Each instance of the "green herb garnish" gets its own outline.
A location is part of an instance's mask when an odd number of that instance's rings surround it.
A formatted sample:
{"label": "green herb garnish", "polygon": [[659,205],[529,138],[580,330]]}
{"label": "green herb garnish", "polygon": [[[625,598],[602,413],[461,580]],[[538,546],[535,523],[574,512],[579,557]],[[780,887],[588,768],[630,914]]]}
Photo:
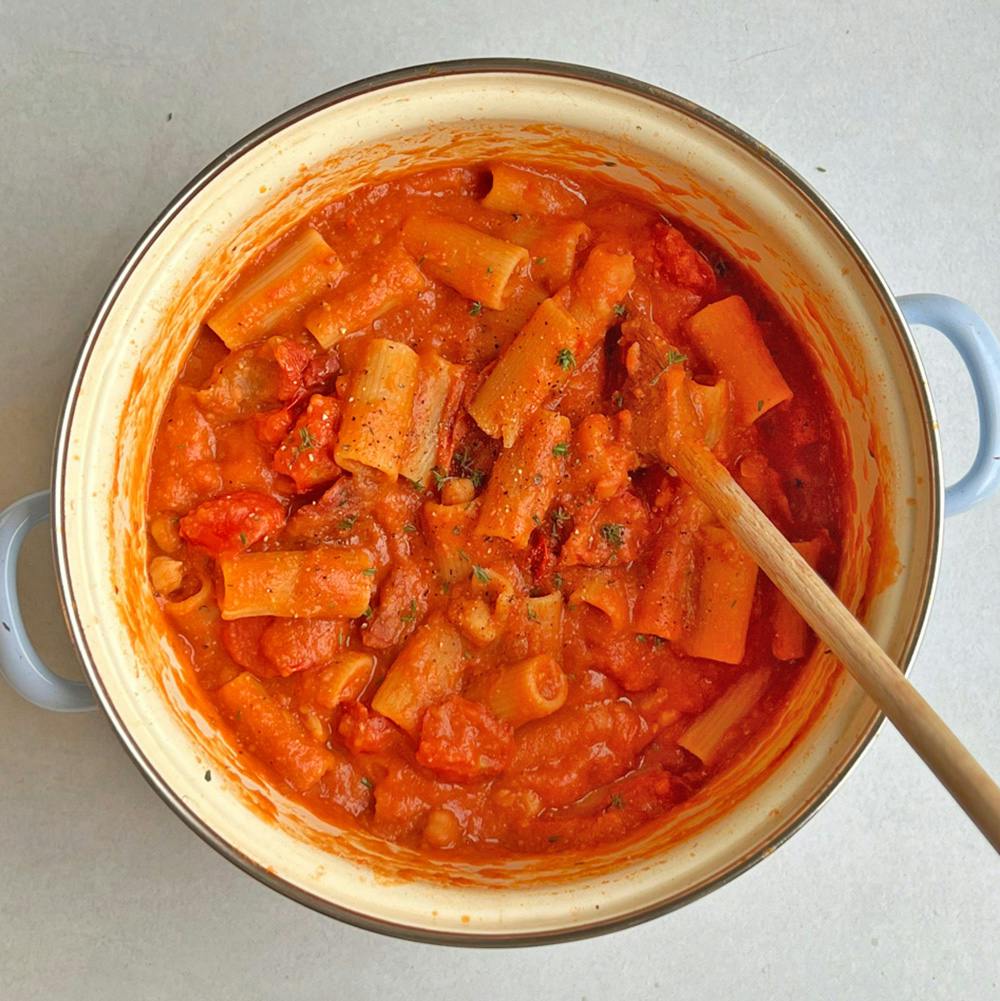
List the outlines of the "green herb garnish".
{"label": "green herb garnish", "polygon": [[305,451],[313,449],[317,444],[311,432],[307,426],[303,426],[298,429],[300,439],[300,443],[297,448],[297,452],[300,454]]}
{"label": "green herb garnish", "polygon": [[564,370],[568,370],[576,367],[576,361],[572,351],[567,348],[562,348],[557,352],[556,363]]}
{"label": "green herb garnish", "polygon": [[559,442],[552,448],[552,454],[557,457],[563,457],[567,455],[569,451],[569,444],[565,442]]}
{"label": "green herb garnish", "polygon": [[480,583],[484,584],[488,583],[490,579],[489,572],[484,568],[478,565],[473,565],[472,573],[475,579]]}
{"label": "green herb garnish", "polygon": [[482,312],[483,307],[481,302],[477,301],[473,301],[469,308],[469,314],[473,316],[479,316]]}
{"label": "green herb garnish", "polygon": [[612,548],[617,549],[624,543],[625,533],[625,526],[618,523],[606,523],[601,526],[601,534],[604,539]]}

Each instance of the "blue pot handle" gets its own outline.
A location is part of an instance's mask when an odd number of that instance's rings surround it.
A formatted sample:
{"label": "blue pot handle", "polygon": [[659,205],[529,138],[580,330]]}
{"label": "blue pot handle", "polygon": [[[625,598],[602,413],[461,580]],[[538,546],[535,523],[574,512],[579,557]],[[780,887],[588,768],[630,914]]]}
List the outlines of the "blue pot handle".
{"label": "blue pot handle", "polygon": [[994,494],[1000,487],[1000,344],[983,319],[967,305],[956,299],[941,294],[912,294],[899,297],[899,305],[907,322],[930,327],[945,335],[958,351],[971,377],[978,409],[979,441],[976,455],[970,468],[958,482],[945,488],[945,517],[962,513]]}
{"label": "blue pot handle", "polygon": [[63,678],[49,670],[41,660],[30,641],[21,616],[17,587],[18,557],[25,538],[32,527],[50,517],[49,491],[42,491],[22,498],[0,513],[0,672],[19,695],[39,707],[59,712],[77,712],[96,708],[96,700],[88,685]]}

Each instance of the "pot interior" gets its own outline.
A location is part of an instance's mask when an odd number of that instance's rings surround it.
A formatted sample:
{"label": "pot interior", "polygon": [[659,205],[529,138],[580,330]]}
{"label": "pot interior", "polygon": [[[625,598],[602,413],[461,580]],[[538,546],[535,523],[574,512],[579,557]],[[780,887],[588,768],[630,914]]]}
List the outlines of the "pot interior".
{"label": "pot interior", "polygon": [[758,859],[810,812],[852,760],[878,718],[873,706],[822,649],[804,666],[788,708],[759,747],[650,832],[595,855],[558,855],[479,866],[426,856],[326,824],[242,764],[194,683],[145,582],[144,505],[151,440],[171,386],[210,301],[260,247],[321,204],[377,177],[426,166],[505,156],[553,161],[638,187],[672,213],[702,229],[767,285],[810,347],[841,413],[854,496],[847,518],[839,593],[899,664],[908,663],[923,622],[935,566],[940,513],[937,461],[926,389],[905,329],[877,279],[842,231],[765,151],[676,99],[624,87],[613,78],[571,78],[544,71],[495,70],[405,80],[315,104],[213,168],[179,199],[126,267],[99,316],[68,408],[56,467],[57,547],[68,614],[94,684],[122,737],[153,784],[188,822],[238,863],[296,898],[358,923],[429,938],[482,936],[509,941],[572,934],[631,920],[690,898]]}

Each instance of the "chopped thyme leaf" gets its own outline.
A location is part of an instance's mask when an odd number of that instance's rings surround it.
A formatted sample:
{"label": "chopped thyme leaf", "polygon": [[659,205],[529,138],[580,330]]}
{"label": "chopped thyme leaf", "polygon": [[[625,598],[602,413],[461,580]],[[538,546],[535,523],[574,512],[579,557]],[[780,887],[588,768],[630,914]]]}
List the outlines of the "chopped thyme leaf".
{"label": "chopped thyme leaf", "polygon": [[316,442],[307,426],[301,426],[299,430],[300,443],[297,448],[297,453],[301,454],[302,452],[310,450],[316,446]]}
{"label": "chopped thyme leaf", "polygon": [[757,411],[758,413],[762,411],[764,403],[764,401],[759,399],[757,402]]}
{"label": "chopped thyme leaf", "polygon": [[610,802],[610,807],[616,809],[622,809],[624,805],[624,800],[620,795],[616,794],[611,797]]}
{"label": "chopped thyme leaf", "polygon": [[553,586],[558,590],[561,590],[563,586],[564,580],[560,573],[555,573],[552,578],[553,582]]}
{"label": "chopped thyme leaf", "polygon": [[375,576],[376,572],[376,567],[368,567],[362,571],[363,575],[368,576]]}
{"label": "chopped thyme leaf", "polygon": [[624,543],[625,531],[625,526],[617,523],[606,523],[601,526],[601,534],[604,539],[612,548],[617,549]]}
{"label": "chopped thyme leaf", "polygon": [[411,522],[406,522],[403,526],[403,531],[407,533],[416,533],[418,530],[416,525]]}
{"label": "chopped thyme leaf", "polygon": [[372,790],[374,789],[374,784],[372,780],[367,776],[362,776],[360,780],[362,785],[364,785],[367,789]]}
{"label": "chopped thyme leaf", "polygon": [[527,610],[527,618],[531,621],[536,622],[540,621],[538,615],[534,608],[529,606]]}
{"label": "chopped thyme leaf", "polygon": [[621,303],[618,303],[613,306],[613,310],[616,316],[620,318],[625,317],[627,313],[627,309],[625,305]]}
{"label": "chopped thyme leaf", "polygon": [[248,545],[248,537],[245,531],[241,531],[239,534],[239,539],[241,544],[245,547]]}
{"label": "chopped thyme leaf", "polygon": [[624,397],[623,393],[619,391],[613,392],[611,397],[612,403],[617,410],[621,410],[624,406]]}
{"label": "chopped thyme leaf", "polygon": [[668,351],[667,360],[668,365],[678,364],[687,360],[687,355],[677,351],[672,348]]}
{"label": "chopped thyme leaf", "polygon": [[414,599],[410,599],[407,613],[400,615],[400,620],[404,622],[410,623],[414,621],[416,617],[416,603]]}
{"label": "chopped thyme leaf", "polygon": [[557,364],[564,370],[568,370],[576,367],[576,361],[572,351],[567,348],[562,348],[557,352],[556,360]]}
{"label": "chopped thyme leaf", "polygon": [[484,568],[478,565],[473,565],[473,577],[480,583],[488,583],[490,579],[489,572]]}
{"label": "chopped thyme leaf", "polygon": [[367,620],[373,616],[373,609],[369,605],[364,611],[361,616],[363,618]]}
{"label": "chopped thyme leaf", "polygon": [[451,479],[440,467],[434,467],[431,471],[435,483],[435,487],[440,490],[444,483]]}
{"label": "chopped thyme leaf", "polygon": [[540,266],[545,264],[548,259],[544,256],[534,257],[534,263]]}
{"label": "chopped thyme leaf", "polygon": [[338,529],[343,532],[350,531],[354,526],[358,517],[357,515],[349,515],[341,520],[338,525]]}
{"label": "chopped thyme leaf", "polygon": [[559,442],[552,448],[552,454],[557,457],[563,457],[567,455],[569,451],[569,444],[566,442]]}
{"label": "chopped thyme leaf", "polygon": [[483,307],[480,301],[473,301],[469,307],[469,311],[470,315],[475,316],[479,316],[482,312]]}

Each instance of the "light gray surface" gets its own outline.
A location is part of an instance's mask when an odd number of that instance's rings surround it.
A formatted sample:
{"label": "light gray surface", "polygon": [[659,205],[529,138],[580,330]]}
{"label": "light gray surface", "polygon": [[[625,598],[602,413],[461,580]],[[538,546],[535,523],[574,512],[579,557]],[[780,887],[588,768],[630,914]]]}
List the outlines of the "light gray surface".
{"label": "light gray surface", "polygon": [[[161,207],[187,179],[233,140],[293,104],[347,81],[398,66],[470,55],[527,55],[593,64],[644,78],[705,104],[778,150],[841,211],[897,291],[944,291],[965,299],[1000,328],[1000,77],[1000,5],[994,2],[892,3],[754,4],[752,15],[723,2],[635,3],[625,13],[609,2],[276,4],[114,2],[45,3],[0,1],[0,238],[0,430],[0,505],[47,484],[52,434],[82,331],[121,259]],[[996,998],[1000,979],[1000,866],[987,846],[893,731],[883,731],[853,775],[813,821],[772,857],[736,882],[671,917],[599,940],[511,953],[447,949],[396,942],[338,925],[285,900],[237,871],[187,830],[144,784],[101,716],[54,717],[28,706],[0,684],[0,997],[12,999],[435,997],[450,998],[917,998]],[[913,678],[994,774],[999,773],[1000,617],[997,613],[1000,500],[948,524],[937,600]],[[919,336],[939,409],[947,472],[954,479],[974,452],[974,411],[957,357],[934,334]],[[54,601],[43,531],[27,553],[25,596],[44,652],[66,672],[75,670]]]}

